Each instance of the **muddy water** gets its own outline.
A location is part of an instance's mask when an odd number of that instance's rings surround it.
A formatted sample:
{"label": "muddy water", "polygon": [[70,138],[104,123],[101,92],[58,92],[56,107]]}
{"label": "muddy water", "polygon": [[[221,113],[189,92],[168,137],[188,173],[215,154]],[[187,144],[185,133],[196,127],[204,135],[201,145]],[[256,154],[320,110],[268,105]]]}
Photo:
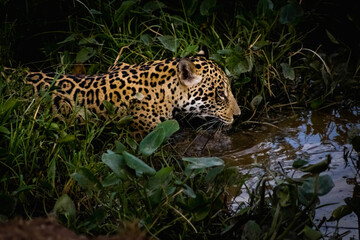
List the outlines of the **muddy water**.
{"label": "muddy water", "polygon": [[[321,198],[321,204],[335,204],[318,209],[315,219],[317,224],[324,217],[329,218],[336,207],[344,204],[344,198],[352,196],[355,182],[360,180],[350,159],[358,160],[357,152],[351,151],[352,147],[348,142],[348,136],[355,128],[360,129],[360,108],[354,108],[350,110],[307,111],[294,114],[278,115],[257,124],[252,128],[225,135],[201,132],[191,133],[193,136],[184,141],[179,149],[180,154],[195,156],[218,156],[231,165],[239,166],[240,171],[244,171],[257,163],[263,163],[274,169],[280,169],[280,164],[287,174],[291,175],[293,171],[291,167],[294,160],[301,158],[313,163],[323,160],[329,153],[332,157],[330,170],[325,173],[331,176],[335,185],[331,192]],[[358,239],[358,220],[354,213],[340,220],[340,233],[351,231],[344,239]],[[323,233],[335,231],[336,222],[326,222],[322,228]],[[347,165],[344,158],[344,152],[350,151]],[[185,134],[189,136],[189,132]]]}

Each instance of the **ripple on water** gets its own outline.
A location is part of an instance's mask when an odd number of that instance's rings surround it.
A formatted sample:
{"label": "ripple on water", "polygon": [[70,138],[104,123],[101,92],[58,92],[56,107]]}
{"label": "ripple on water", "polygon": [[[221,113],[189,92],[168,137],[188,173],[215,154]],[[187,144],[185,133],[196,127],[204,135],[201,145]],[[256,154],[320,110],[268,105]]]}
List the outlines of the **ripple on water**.
{"label": "ripple on water", "polygon": [[[267,164],[274,169],[279,169],[280,165],[287,173],[293,171],[291,167],[293,161],[299,158],[307,160],[311,163],[315,163],[324,159],[329,153],[332,158],[330,169],[327,173],[331,176],[335,185],[331,192],[320,199],[322,204],[327,204],[334,203],[334,205],[325,207],[319,209],[315,218],[316,221],[320,221],[324,216],[328,219],[333,211],[336,207],[344,204],[344,198],[352,196],[354,184],[349,184],[348,179],[354,178],[355,174],[354,168],[351,164],[345,165],[344,154],[344,149],[352,149],[352,147],[348,142],[348,135],[351,130],[355,128],[360,128],[360,108],[355,108],[351,110],[339,109],[324,111],[309,111],[293,116],[281,116],[269,122],[277,127],[277,128],[266,125],[257,126],[228,135],[222,135],[218,140],[216,136],[198,142],[194,141],[187,145],[187,150],[192,154],[191,149],[201,149],[196,145],[203,144],[207,140],[207,147],[202,147],[202,151],[197,151],[195,155],[200,156],[209,155],[218,156],[225,160],[229,165],[239,166],[240,172],[247,171],[252,164],[257,163],[263,163]],[[354,213],[340,220],[339,226],[348,228],[354,230],[346,237],[357,236],[357,218]],[[237,196],[237,200],[244,201],[247,196],[243,195]],[[336,222],[326,222],[327,226],[335,226]],[[357,155],[353,150],[352,157],[357,159]],[[252,179],[253,183],[256,184],[256,179]],[[343,232],[348,229],[343,229]]]}

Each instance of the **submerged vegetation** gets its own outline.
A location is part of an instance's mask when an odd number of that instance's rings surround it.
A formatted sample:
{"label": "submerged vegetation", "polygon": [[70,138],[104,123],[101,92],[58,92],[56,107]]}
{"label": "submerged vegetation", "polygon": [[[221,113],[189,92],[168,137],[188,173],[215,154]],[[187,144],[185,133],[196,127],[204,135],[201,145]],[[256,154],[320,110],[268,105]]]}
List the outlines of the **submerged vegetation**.
{"label": "submerged vegetation", "polygon": [[[305,161],[296,160],[293,167],[307,173],[301,178],[292,178],[266,169],[253,190],[245,184],[249,176],[239,174],[238,168],[228,166],[220,159],[215,157],[187,158],[178,155],[166,140],[179,129],[178,122],[171,120],[163,123],[139,143],[130,138],[127,128],[130,116],[100,122],[94,117],[82,124],[76,123],[76,113],[65,121],[54,120],[51,110],[50,92],[42,92],[38,98],[31,95],[31,87],[24,85],[22,81],[28,68],[42,69],[79,74],[94,74],[107,71],[116,62],[136,63],[156,59],[192,56],[202,49],[209,52],[209,57],[218,63],[232,79],[233,90],[242,109],[241,121],[249,121],[254,117],[273,110],[294,109],[299,106],[317,109],[338,103],[350,104],[359,99],[359,66],[350,49],[351,45],[338,38],[330,29],[323,29],[325,42],[315,42],[311,35],[321,27],[310,24],[317,16],[312,7],[295,1],[222,1],[210,0],[194,1],[186,0],[169,3],[162,1],[104,1],[76,0],[69,6],[63,1],[58,1],[57,15],[50,19],[52,11],[45,14],[49,21],[39,22],[38,12],[47,6],[27,1],[22,13],[26,16],[20,19],[11,11],[2,13],[0,53],[0,118],[0,219],[6,220],[18,215],[29,218],[55,213],[64,224],[77,232],[92,235],[114,233],[133,221],[151,237],[163,239],[238,239],[272,239],[297,238],[319,239],[321,234],[312,221],[318,202],[318,197],[328,193],[333,186],[331,178],[325,174],[331,159],[327,158],[316,166],[307,166]],[[352,200],[337,212],[336,219],[356,209]],[[1,2],[2,12],[11,9],[13,1]],[[240,203],[235,197],[246,192],[250,198]],[[329,53],[320,47],[328,43],[337,50]],[[43,32],[27,32],[38,26]],[[239,127],[242,123],[238,120],[234,127]],[[106,108],[111,115],[111,105]],[[60,24],[55,27],[52,21]]]}

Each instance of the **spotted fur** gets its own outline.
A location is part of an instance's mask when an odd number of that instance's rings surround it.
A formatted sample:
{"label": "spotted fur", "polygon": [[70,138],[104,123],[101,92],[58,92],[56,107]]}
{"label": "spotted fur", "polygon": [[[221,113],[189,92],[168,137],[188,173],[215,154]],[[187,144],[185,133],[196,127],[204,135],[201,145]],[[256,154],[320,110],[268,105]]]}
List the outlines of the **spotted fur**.
{"label": "spotted fur", "polygon": [[135,65],[121,63],[110,69],[109,73],[100,75],[90,76],[58,75],[54,73],[32,72],[26,78],[26,82],[33,85],[36,92],[54,85],[52,93],[53,111],[63,116],[70,114],[76,106],[82,106],[102,117],[106,117],[105,100],[113,104],[116,114],[123,114],[127,109],[133,117],[131,127],[136,130],[137,137],[141,138],[159,123],[172,118],[174,109],[179,109],[187,113],[192,113],[202,117],[209,116],[217,118],[226,124],[232,124],[234,115],[240,115],[240,109],[231,91],[229,81],[226,75],[214,62],[203,57],[186,58],[152,61]]}

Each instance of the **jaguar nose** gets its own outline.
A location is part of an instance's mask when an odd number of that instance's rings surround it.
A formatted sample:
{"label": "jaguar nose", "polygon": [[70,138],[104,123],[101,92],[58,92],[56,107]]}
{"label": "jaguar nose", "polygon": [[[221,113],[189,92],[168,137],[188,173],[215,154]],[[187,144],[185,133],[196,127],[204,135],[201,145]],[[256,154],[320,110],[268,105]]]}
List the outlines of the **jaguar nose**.
{"label": "jaguar nose", "polygon": [[235,103],[235,105],[233,109],[233,115],[236,115],[237,116],[241,114],[241,111],[237,103]]}
{"label": "jaguar nose", "polygon": [[230,106],[233,112],[233,115],[240,115],[241,113],[241,111],[238,105],[236,100],[232,94],[230,96]]}

